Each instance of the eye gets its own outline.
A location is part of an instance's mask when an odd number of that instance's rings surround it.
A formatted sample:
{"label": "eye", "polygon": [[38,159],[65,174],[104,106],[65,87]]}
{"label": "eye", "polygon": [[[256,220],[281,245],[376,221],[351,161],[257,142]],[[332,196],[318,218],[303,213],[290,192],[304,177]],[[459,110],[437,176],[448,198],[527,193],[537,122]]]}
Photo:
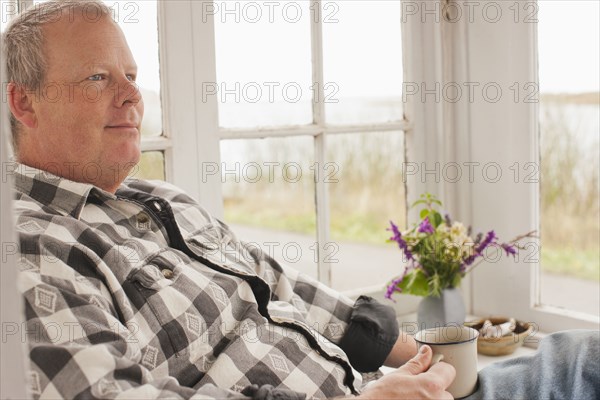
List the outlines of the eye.
{"label": "eye", "polygon": [[132,82],[135,82],[136,80],[136,75],[131,74],[127,74],[129,75],[126,75],[127,79]]}
{"label": "eye", "polygon": [[100,81],[104,79],[104,76],[101,74],[96,74],[89,77],[88,76],[88,80],[93,81]]}

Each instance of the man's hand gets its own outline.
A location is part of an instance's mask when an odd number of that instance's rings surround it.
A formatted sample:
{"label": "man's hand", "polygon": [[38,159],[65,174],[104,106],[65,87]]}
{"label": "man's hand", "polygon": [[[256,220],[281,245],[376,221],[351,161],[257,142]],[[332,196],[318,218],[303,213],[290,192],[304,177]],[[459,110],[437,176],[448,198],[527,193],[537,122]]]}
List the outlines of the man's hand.
{"label": "man's hand", "polygon": [[418,354],[401,367],[369,385],[366,389],[358,398],[375,400],[386,399],[453,399],[452,395],[446,391],[455,378],[455,369],[449,364],[442,362],[437,363],[429,368],[432,357],[432,352],[429,346],[423,346]]}

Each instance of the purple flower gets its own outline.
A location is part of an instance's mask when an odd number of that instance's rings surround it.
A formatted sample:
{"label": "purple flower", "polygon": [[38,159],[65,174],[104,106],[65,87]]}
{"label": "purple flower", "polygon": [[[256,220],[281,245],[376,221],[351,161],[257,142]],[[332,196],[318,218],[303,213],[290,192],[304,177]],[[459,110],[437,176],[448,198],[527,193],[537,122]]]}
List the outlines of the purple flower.
{"label": "purple flower", "polygon": [[405,254],[409,261],[414,259],[412,253],[408,248],[408,244],[406,242],[403,238],[401,233],[397,226],[391,221],[390,220],[391,229],[387,229],[392,231],[393,235],[390,239],[391,240],[397,242],[399,247]]}
{"label": "purple flower", "polygon": [[401,293],[402,289],[397,286],[403,281],[403,280],[410,271],[420,266],[414,259],[405,267],[403,274],[399,277],[393,280],[388,286],[386,291],[385,298],[389,299],[393,301],[392,296],[395,292]]}
{"label": "purple flower", "polygon": [[426,217],[421,223],[418,229],[418,232],[423,233],[431,234],[434,233],[434,229],[430,222],[428,217]]}
{"label": "purple flower", "polygon": [[515,256],[517,252],[515,247],[509,244],[504,243],[500,246],[505,250],[507,256],[511,255]]}
{"label": "purple flower", "polygon": [[398,284],[400,284],[404,278],[406,274],[406,269],[404,273],[401,277],[400,277],[392,281],[387,288],[385,296],[385,298],[392,300],[392,296],[394,292],[399,292],[403,291],[399,288],[398,289]]}
{"label": "purple flower", "polygon": [[470,266],[480,254],[477,253],[476,250],[474,252],[466,258],[461,266],[461,272],[464,272],[468,266]]}
{"label": "purple flower", "polygon": [[480,254],[493,242],[496,238],[495,232],[493,230],[488,232],[484,240],[480,244],[477,249],[476,252]]}
{"label": "purple flower", "polygon": [[481,256],[483,252],[496,238],[495,232],[492,230],[487,233],[485,239],[475,247],[473,254],[466,258],[461,266],[461,272],[465,272],[468,266],[474,262],[477,257]]}

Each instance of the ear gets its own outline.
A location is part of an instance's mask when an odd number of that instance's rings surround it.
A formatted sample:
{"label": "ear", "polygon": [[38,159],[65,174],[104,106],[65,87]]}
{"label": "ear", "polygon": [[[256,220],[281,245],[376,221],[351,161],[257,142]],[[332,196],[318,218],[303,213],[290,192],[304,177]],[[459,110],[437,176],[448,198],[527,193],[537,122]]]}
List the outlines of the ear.
{"label": "ear", "polygon": [[35,92],[27,90],[24,86],[11,82],[7,86],[9,108],[16,119],[28,128],[35,128],[37,125],[37,116],[33,105],[34,101]]}

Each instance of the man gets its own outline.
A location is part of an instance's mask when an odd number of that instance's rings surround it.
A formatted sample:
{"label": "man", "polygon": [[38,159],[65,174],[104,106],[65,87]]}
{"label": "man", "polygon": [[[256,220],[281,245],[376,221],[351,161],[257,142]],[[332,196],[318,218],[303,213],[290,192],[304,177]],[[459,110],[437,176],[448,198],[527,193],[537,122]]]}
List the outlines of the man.
{"label": "man", "polygon": [[[364,372],[377,370],[383,363],[397,368],[417,353],[413,339],[399,334],[393,312],[367,298],[354,303],[314,281],[284,268],[257,249],[242,245],[225,225],[213,218],[177,188],[140,181],[122,182],[140,157],[140,128],[144,107],[135,83],[137,67],[121,31],[102,3],[50,2],[26,11],[6,30],[9,104],[13,115],[13,142],[19,163],[14,182],[18,192],[16,205],[30,350],[32,391],[35,395],[71,398],[78,396],[111,397],[120,393],[125,397],[191,397],[197,394],[216,397],[259,396],[282,389],[315,397],[332,397],[355,393],[361,388],[360,377],[351,366]],[[377,393],[383,386],[389,395],[424,393],[437,398],[450,396],[444,391],[455,375],[449,364],[439,364],[425,372],[432,354],[428,349],[388,378],[394,385],[375,384],[364,394]]]}
{"label": "man", "polygon": [[[280,264],[259,250],[240,242],[226,225],[210,216],[190,197],[171,185],[124,179],[140,157],[140,128],[144,104],[135,84],[137,68],[123,35],[101,2],[49,2],[24,12],[6,31],[5,41],[9,80],[8,99],[13,116],[13,141],[18,162],[15,173],[17,226],[20,242],[21,289],[25,297],[28,341],[31,361],[30,386],[35,397],[158,398],[328,398],[360,393],[360,398],[452,398],[445,390],[456,376],[453,368],[444,362],[431,366],[431,351],[426,345],[418,355],[412,338],[400,333],[392,310],[362,296],[354,303],[326,287]],[[362,388],[360,372],[376,372],[383,364],[399,369]],[[500,379],[489,383],[483,374],[481,394],[500,393]]]}

